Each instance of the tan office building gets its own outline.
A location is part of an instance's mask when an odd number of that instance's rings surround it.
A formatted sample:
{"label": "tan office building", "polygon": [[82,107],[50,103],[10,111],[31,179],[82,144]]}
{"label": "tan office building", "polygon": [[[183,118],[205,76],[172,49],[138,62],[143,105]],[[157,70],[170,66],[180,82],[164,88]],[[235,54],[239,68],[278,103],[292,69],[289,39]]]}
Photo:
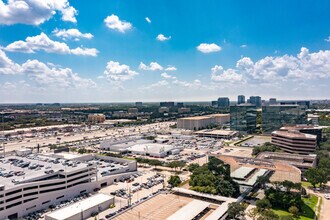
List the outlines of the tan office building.
{"label": "tan office building", "polygon": [[199,116],[193,117],[181,118],[177,120],[177,128],[181,129],[192,130],[199,130],[207,127],[207,126],[212,124],[221,125],[228,123],[230,120],[230,115],[228,114],[213,114],[211,115]]}

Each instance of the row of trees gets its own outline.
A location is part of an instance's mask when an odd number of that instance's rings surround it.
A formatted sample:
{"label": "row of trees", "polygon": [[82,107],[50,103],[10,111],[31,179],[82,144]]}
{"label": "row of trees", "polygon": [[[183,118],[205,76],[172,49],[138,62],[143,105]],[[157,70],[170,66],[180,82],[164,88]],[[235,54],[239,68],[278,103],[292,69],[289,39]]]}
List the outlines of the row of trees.
{"label": "row of trees", "polygon": [[238,184],[231,179],[230,174],[230,167],[220,160],[214,157],[210,157],[208,163],[201,166],[197,164],[192,164],[188,166],[188,171],[192,172],[189,183],[191,187],[190,189],[200,192],[222,195],[223,196],[229,196],[234,197],[238,196],[239,192]]}
{"label": "row of trees", "polygon": [[255,147],[253,148],[252,155],[257,155],[262,152],[268,151],[269,152],[273,152],[281,150],[276,146],[268,142],[267,141],[264,145]]}
{"label": "row of trees", "polygon": [[168,163],[155,159],[141,158],[135,158],[135,159],[138,163],[147,164],[156,168],[158,166],[166,166],[171,168],[175,170],[176,171],[178,167],[181,171],[182,169],[182,168],[186,166],[186,162],[182,161],[177,161],[179,160],[172,161]]}

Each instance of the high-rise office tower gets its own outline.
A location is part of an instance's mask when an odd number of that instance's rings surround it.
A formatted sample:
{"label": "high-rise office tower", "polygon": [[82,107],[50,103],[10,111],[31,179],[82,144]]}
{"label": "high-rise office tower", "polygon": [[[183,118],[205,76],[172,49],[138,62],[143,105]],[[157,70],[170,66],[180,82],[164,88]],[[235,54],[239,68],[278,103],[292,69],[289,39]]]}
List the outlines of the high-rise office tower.
{"label": "high-rise office tower", "polygon": [[238,99],[237,104],[240,104],[245,103],[245,96],[243,95],[238,95]]}
{"label": "high-rise office tower", "polygon": [[254,105],[258,108],[260,108],[262,103],[261,101],[261,97],[259,96],[250,96],[249,102]]}
{"label": "high-rise office tower", "polygon": [[218,107],[221,108],[229,108],[230,104],[229,98],[227,97],[222,97],[218,98]]}

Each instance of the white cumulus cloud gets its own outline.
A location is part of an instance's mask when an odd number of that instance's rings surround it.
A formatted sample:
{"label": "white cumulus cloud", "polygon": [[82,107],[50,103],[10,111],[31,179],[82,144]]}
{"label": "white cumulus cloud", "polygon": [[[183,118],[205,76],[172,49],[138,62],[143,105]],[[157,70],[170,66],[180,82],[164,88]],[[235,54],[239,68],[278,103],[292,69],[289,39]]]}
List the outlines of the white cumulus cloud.
{"label": "white cumulus cloud", "polygon": [[48,20],[56,14],[56,12],[60,12],[62,15],[62,20],[75,23],[77,22],[76,17],[77,13],[78,13],[76,9],[70,5],[68,0],[9,0],[6,2],[0,0],[0,24],[10,25],[19,23],[23,24],[32,25],[38,25],[43,23]]}
{"label": "white cumulus cloud", "polygon": [[159,41],[164,41],[172,39],[171,38],[171,36],[169,36],[167,37],[162,34],[160,34],[155,38]]}
{"label": "white cumulus cloud", "polygon": [[330,42],[330,35],[329,37],[325,39],[326,42]]}
{"label": "white cumulus cloud", "polygon": [[164,70],[169,71],[175,71],[178,69],[174,66],[169,66]]}
{"label": "white cumulus cloud", "polygon": [[63,68],[56,65],[50,63],[46,64],[35,59],[33,60],[28,60],[21,65],[14,62],[8,58],[4,52],[0,49],[0,74],[22,74],[28,76],[32,80],[38,84],[42,86],[49,86],[65,88],[92,88],[96,86],[96,83],[90,79],[81,78],[77,73],[74,73],[72,69],[68,68]]}
{"label": "white cumulus cloud", "polygon": [[166,79],[176,79],[176,77],[170,75],[165,72],[161,74],[161,78],[162,77]]}
{"label": "white cumulus cloud", "polygon": [[122,33],[124,33],[132,28],[132,24],[126,21],[121,21],[117,15],[112,14],[111,16],[107,16],[104,20],[106,26],[111,29],[116,30]]}
{"label": "white cumulus cloud", "polygon": [[56,36],[64,40],[71,39],[78,41],[83,38],[88,39],[92,39],[93,37],[94,36],[90,33],[82,33],[77,29],[61,29],[61,30],[56,28],[52,33]]}
{"label": "white cumulus cloud", "polygon": [[30,53],[34,53],[37,51],[44,51],[48,53],[69,54],[80,55],[93,56],[97,56],[98,52],[98,50],[94,48],[86,48],[78,47],[74,49],[69,48],[69,46],[65,43],[51,40],[46,34],[42,33],[38,35],[31,37],[27,37],[24,42],[23,40],[16,41],[8,45],[4,48],[6,51],[17,52]]}
{"label": "white cumulus cloud", "polygon": [[197,45],[197,50],[203,53],[209,53],[221,51],[222,48],[216,44],[214,43],[209,44],[205,43],[201,43],[198,47]]}
{"label": "white cumulus cloud", "polygon": [[151,23],[151,21],[149,17],[146,17],[145,20],[149,23]]}
{"label": "white cumulus cloud", "polygon": [[105,77],[110,81],[116,81],[120,82],[133,79],[134,77],[135,76],[139,74],[140,73],[134,72],[136,71],[131,70],[129,66],[124,64],[121,65],[119,62],[111,61],[109,61],[104,72]]}
{"label": "white cumulus cloud", "polygon": [[142,62],[141,62],[139,66],[139,69],[143,70],[152,71],[163,70],[163,67],[159,64],[156,62],[152,62],[148,65],[147,65]]}

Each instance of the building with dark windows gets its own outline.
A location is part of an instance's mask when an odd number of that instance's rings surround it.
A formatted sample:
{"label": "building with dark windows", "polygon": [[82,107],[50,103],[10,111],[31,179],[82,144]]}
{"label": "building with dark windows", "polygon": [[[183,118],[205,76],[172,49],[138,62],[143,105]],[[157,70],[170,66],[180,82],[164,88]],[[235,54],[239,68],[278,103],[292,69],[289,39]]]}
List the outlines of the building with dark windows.
{"label": "building with dark windows", "polygon": [[143,105],[143,103],[141,102],[136,102],[135,105],[137,107],[142,107]]}
{"label": "building with dark windows", "polygon": [[254,105],[258,108],[260,108],[262,104],[261,97],[259,96],[250,96],[249,100],[249,104],[250,103]]}
{"label": "building with dark windows", "polygon": [[270,98],[269,101],[269,105],[273,105],[277,104],[277,102],[276,98]]}
{"label": "building with dark windows", "polygon": [[211,101],[211,106],[214,107],[218,107],[218,101]]}
{"label": "building with dark windows", "polygon": [[168,107],[169,108],[174,107],[174,102],[160,102],[160,107]]}
{"label": "building with dark windows", "polygon": [[179,108],[180,108],[184,107],[184,103],[183,102],[179,102],[175,105]]}
{"label": "building with dark windows", "polygon": [[221,108],[229,108],[230,104],[230,101],[228,97],[222,97],[218,98],[218,107]]}
{"label": "building with dark windows", "polygon": [[238,97],[237,104],[241,104],[245,103],[245,96],[243,95],[238,95]]}
{"label": "building with dark windows", "polygon": [[256,106],[251,104],[245,103],[247,104],[243,104],[232,106],[230,106],[230,129],[233,130],[238,131],[242,133],[252,133],[254,132],[256,128],[256,124],[257,110]]}
{"label": "building with dark windows", "polygon": [[279,129],[284,126],[287,125],[306,124],[307,122],[305,107],[294,104],[296,105],[273,105],[263,106],[262,109],[262,129],[264,133],[270,133],[274,131]]}
{"label": "building with dark windows", "polygon": [[311,108],[310,107],[310,101],[302,100],[300,101],[281,101],[280,104],[283,105],[299,105],[306,108],[307,109]]}

